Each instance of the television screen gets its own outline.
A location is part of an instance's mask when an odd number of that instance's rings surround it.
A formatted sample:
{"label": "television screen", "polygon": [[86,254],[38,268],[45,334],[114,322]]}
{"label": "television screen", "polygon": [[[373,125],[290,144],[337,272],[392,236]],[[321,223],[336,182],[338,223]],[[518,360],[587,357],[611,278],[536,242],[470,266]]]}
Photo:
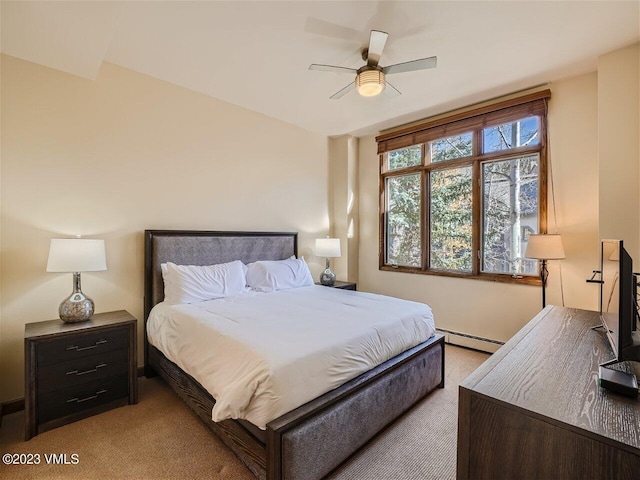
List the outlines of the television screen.
{"label": "television screen", "polygon": [[621,242],[618,240],[603,240],[601,244],[601,267],[602,277],[600,307],[603,324],[607,330],[607,334],[611,343],[614,353],[618,354],[618,345],[620,309],[620,258]]}

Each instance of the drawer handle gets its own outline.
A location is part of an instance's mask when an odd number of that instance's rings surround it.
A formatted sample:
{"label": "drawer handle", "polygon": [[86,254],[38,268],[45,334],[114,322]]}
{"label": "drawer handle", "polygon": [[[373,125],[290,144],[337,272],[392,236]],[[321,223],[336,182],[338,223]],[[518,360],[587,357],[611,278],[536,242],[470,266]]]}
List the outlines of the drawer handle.
{"label": "drawer handle", "polygon": [[65,349],[67,350],[71,350],[82,351],[91,349],[95,348],[100,345],[103,344],[107,343],[107,340],[103,339],[96,342],[95,345],[90,346],[81,348],[77,345],[70,346]]}
{"label": "drawer handle", "polygon": [[78,376],[90,373],[94,373],[98,371],[99,368],[106,367],[107,365],[106,363],[102,363],[97,365],[96,366],[96,367],[92,369],[87,370],[80,372],[78,370],[74,370],[66,372],[66,375],[74,375]]}
{"label": "drawer handle", "polygon": [[76,398],[78,397],[72,398],[67,400],[67,403],[74,403],[72,402],[80,403],[97,398],[100,395],[107,392],[107,390],[103,389],[98,391],[97,390],[96,394],[83,398]]}

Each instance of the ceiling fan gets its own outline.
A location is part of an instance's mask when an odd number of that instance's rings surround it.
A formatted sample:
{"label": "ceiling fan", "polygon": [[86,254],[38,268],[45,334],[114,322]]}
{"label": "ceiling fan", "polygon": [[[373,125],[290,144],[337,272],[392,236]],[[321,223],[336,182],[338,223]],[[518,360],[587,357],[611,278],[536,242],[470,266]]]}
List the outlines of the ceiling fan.
{"label": "ceiling fan", "polygon": [[383,92],[390,96],[396,96],[402,93],[386,81],[386,75],[426,69],[435,68],[437,64],[437,57],[435,56],[382,67],[378,64],[388,37],[388,33],[372,29],[368,48],[364,48],[362,52],[362,59],[368,63],[358,69],[330,65],[314,64],[310,65],[309,70],[349,73],[356,75],[355,81],[351,83],[331,96],[330,99],[339,99],[355,87],[359,94],[363,96],[376,96]]}

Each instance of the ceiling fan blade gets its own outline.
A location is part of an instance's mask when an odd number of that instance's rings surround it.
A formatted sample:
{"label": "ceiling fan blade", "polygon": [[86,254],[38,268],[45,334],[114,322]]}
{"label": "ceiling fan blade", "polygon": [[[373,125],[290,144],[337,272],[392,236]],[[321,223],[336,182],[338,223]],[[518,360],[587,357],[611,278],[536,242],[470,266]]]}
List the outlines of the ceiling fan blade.
{"label": "ceiling fan blade", "polygon": [[371,31],[369,46],[368,48],[367,61],[368,66],[376,67],[378,64],[386,43],[388,37],[388,33],[375,30]]}
{"label": "ceiling fan blade", "polygon": [[351,82],[351,83],[347,85],[347,86],[340,90],[330,97],[328,98],[333,99],[339,99],[350,91],[355,87],[355,82]]}
{"label": "ceiling fan blade", "polygon": [[395,97],[402,94],[401,93],[397,88],[396,88],[388,82],[386,82],[386,86],[384,92],[385,96],[391,97]]}
{"label": "ceiling fan blade", "polygon": [[344,73],[349,73],[353,74],[357,73],[357,70],[352,68],[336,66],[317,64],[312,64],[309,66],[309,70],[327,71],[331,72]]}
{"label": "ceiling fan blade", "polygon": [[382,71],[387,75],[406,72],[426,69],[435,68],[437,65],[437,56],[432,56],[434,57],[425,58],[397,64],[384,67]]}
{"label": "ceiling fan blade", "polygon": [[349,41],[361,44],[363,37],[363,32],[355,29],[328,22],[314,17],[307,17],[305,24],[304,31],[306,32]]}

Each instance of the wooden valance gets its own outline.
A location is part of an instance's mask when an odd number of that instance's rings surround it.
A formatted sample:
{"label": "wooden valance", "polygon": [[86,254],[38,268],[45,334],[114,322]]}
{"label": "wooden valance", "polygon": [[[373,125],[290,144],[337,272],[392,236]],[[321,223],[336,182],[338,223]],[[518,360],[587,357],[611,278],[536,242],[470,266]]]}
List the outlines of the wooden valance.
{"label": "wooden valance", "polygon": [[544,114],[546,110],[546,101],[552,96],[549,89],[535,92],[518,97],[500,101],[491,104],[441,117],[433,120],[426,119],[424,122],[381,135],[375,138],[378,144],[378,154],[430,141],[435,139],[458,134],[481,127],[503,124],[526,115],[537,115]]}

